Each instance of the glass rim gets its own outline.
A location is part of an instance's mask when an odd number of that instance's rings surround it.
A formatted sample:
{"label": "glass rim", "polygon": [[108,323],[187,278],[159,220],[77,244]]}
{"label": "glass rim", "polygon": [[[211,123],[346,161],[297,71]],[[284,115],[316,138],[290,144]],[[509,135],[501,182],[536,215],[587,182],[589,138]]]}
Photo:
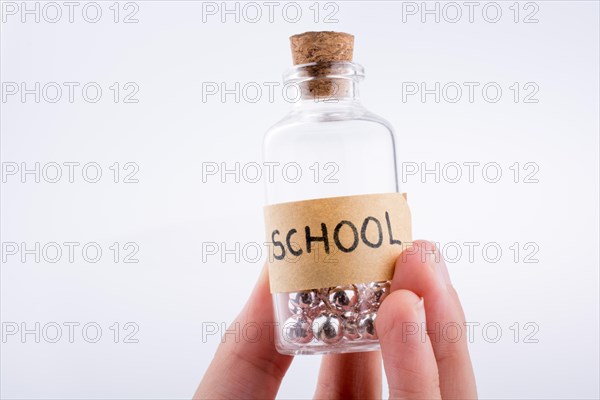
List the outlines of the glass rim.
{"label": "glass rim", "polygon": [[[364,78],[364,67],[357,63],[345,61],[333,61],[335,62],[319,63],[316,62],[296,65],[284,72],[283,77],[284,83],[299,83],[313,80],[326,78],[331,79],[350,79],[358,81]],[[325,73],[319,74],[315,74],[315,67],[320,67],[328,71]]]}

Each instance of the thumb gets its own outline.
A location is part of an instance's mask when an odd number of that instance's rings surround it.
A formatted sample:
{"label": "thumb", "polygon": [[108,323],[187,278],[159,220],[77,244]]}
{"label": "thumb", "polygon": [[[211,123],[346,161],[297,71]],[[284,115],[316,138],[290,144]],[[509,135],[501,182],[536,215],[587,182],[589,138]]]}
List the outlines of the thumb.
{"label": "thumb", "polygon": [[390,399],[441,399],[437,365],[432,346],[426,332],[424,301],[411,291],[405,290],[396,290],[387,297],[379,309],[376,321],[376,328],[379,337],[384,367],[388,382]]}

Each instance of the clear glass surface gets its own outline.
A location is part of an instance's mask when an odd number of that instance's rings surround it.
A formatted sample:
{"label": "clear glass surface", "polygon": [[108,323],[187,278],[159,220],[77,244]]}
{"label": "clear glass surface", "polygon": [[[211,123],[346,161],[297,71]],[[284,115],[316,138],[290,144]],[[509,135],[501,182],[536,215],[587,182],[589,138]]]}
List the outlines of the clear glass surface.
{"label": "clear glass surface", "polygon": [[[350,62],[334,63],[328,75],[316,77],[312,75],[311,65],[297,66],[287,73],[286,83],[296,83],[305,93],[309,82],[319,79],[330,79],[342,89],[327,97],[316,99],[308,95],[294,105],[290,113],[268,130],[264,139],[263,157],[265,163],[274,163],[285,172],[288,164],[287,178],[277,177],[266,184],[267,205],[321,198],[395,192],[399,191],[396,170],[395,140],[392,128],[385,120],[366,110],[360,103],[358,97],[358,82],[363,76],[363,68]],[[275,293],[273,297],[277,325],[276,346],[279,352],[286,354],[318,354],[377,350],[379,345],[373,325],[379,305],[389,290],[387,282],[358,282],[353,285],[334,288],[320,288],[298,293]],[[297,180],[296,173],[299,169],[304,176]]]}

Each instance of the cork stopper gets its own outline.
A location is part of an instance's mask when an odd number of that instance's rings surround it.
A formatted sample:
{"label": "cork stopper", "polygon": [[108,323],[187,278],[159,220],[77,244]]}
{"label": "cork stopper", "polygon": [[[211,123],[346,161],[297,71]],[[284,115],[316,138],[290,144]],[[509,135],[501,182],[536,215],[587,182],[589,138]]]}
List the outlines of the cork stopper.
{"label": "cork stopper", "polygon": [[292,54],[294,65],[319,62],[352,61],[354,42],[354,36],[347,33],[326,31],[320,32],[307,32],[291,36],[290,38]]}
{"label": "cork stopper", "polygon": [[320,32],[307,32],[290,37],[292,56],[294,65],[314,63],[316,64],[306,67],[306,71],[315,79],[301,84],[302,97],[319,99],[347,95],[352,89],[350,83],[342,79],[329,78],[327,76],[335,73],[335,62],[351,62],[353,57],[354,36],[348,33],[327,31]]}

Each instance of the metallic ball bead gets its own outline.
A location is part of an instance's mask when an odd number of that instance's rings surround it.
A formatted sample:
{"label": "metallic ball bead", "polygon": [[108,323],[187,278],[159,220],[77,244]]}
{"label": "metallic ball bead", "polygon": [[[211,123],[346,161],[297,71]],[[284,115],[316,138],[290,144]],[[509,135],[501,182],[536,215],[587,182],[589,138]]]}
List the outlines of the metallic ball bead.
{"label": "metallic ball bead", "polygon": [[313,335],[319,340],[327,344],[334,344],[340,341],[343,337],[343,331],[342,320],[337,316],[333,314],[322,314],[314,319],[312,326]]}
{"label": "metallic ball bead", "polygon": [[361,315],[358,319],[358,330],[361,336],[367,339],[377,339],[378,337],[375,328],[376,313],[366,313],[368,314]]}
{"label": "metallic ball bead", "polygon": [[309,342],[313,339],[313,335],[310,321],[305,317],[301,315],[294,315],[287,319],[283,327],[284,331],[283,332],[284,340],[294,343],[299,344],[304,344]]}
{"label": "metallic ball bead", "polygon": [[371,299],[371,303],[374,305],[379,306],[381,303],[390,292],[390,281],[384,281],[382,282],[373,282],[368,285]]}
{"label": "metallic ball bead", "polygon": [[342,316],[344,335],[347,339],[351,340],[355,340],[360,338],[360,332],[358,331],[357,318],[357,314],[353,312],[344,312]]}
{"label": "metallic ball bead", "polygon": [[331,309],[340,312],[354,311],[358,302],[358,293],[356,288],[353,284],[349,286],[337,287],[329,289],[327,298],[327,302]]}
{"label": "metallic ball bead", "polygon": [[295,314],[299,313],[306,309],[310,308],[317,304],[318,304],[318,296],[316,291],[310,290],[311,291],[293,292],[289,293],[289,300],[288,305],[291,312]]}
{"label": "metallic ball bead", "polygon": [[362,283],[361,283],[353,285],[356,287],[359,297],[362,297],[369,291],[368,284]]}
{"label": "metallic ball bead", "polygon": [[305,309],[304,310],[304,314],[309,318],[312,320],[319,316],[327,311],[327,307],[323,300],[319,299],[312,307]]}

